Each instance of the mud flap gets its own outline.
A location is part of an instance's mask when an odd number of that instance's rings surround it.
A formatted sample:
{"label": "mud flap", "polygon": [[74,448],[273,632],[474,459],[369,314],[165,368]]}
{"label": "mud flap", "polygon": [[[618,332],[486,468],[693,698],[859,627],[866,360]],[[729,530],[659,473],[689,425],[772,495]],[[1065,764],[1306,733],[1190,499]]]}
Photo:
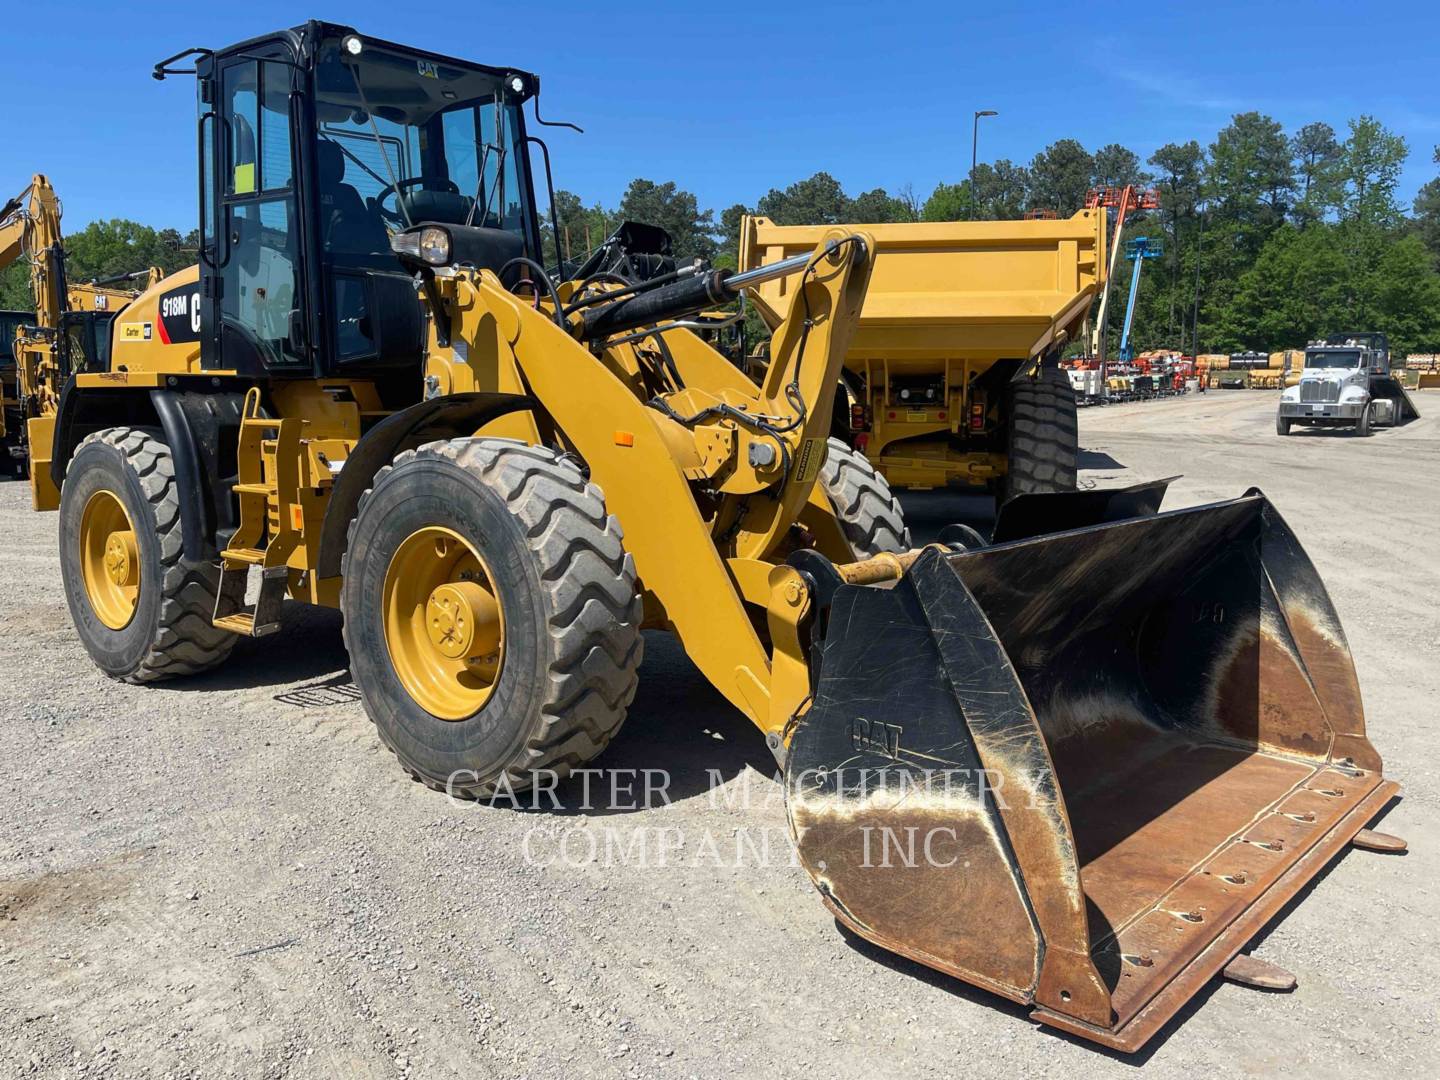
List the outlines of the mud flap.
{"label": "mud flap", "polygon": [[789,817],[800,858],[834,914],[854,931],[890,950],[1035,1008],[1036,1018],[1122,1050],[1138,1049],[1399,790],[1380,776],[1381,762],[1367,739],[1350,652],[1324,588],[1296,539],[1264,496],[1254,491],[1237,500],[1021,539],[973,551],[926,550],[893,585],[838,586],[825,613],[815,699],[793,727],[786,764]]}

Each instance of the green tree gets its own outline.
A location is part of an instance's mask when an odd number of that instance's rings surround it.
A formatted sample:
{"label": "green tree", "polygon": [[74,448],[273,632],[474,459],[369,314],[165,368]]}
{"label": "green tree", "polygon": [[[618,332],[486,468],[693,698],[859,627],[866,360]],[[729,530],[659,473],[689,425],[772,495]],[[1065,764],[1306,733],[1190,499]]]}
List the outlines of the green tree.
{"label": "green tree", "polygon": [[738,264],[739,235],[742,218],[752,212],[745,204],[734,204],[722,212],[720,219],[720,243],[713,261],[718,266],[733,270]]}
{"label": "green tree", "polygon": [[[194,232],[184,236],[172,228],[158,230],[131,220],[117,218],[92,223],[65,237],[66,275],[71,283],[113,279],[144,272],[153,266],[168,274],[195,263],[198,238]],[[33,310],[33,299],[30,292],[30,270],[28,262],[22,259],[0,273],[0,309]]]}
{"label": "green tree", "polygon": [[1074,139],[1061,139],[1034,156],[1029,167],[1028,208],[1053,210],[1062,216],[1068,216],[1081,208],[1095,172],[1095,159]]}
{"label": "green tree", "polygon": [[967,220],[971,212],[970,186],[967,180],[957,184],[939,184],[923,205],[921,211],[921,220],[929,222]]}
{"label": "green tree", "polygon": [[587,208],[579,196],[572,192],[562,189],[555,192],[555,207],[560,233],[560,251],[557,252],[549,215],[541,216],[541,229],[545,263],[549,268],[558,265],[562,254],[567,261],[580,260],[591,250],[600,244],[619,221],[619,217],[613,211],[607,212],[599,203]]}
{"label": "green tree", "polygon": [[1215,201],[1217,217],[1241,224],[1254,253],[1282,221],[1295,185],[1290,146],[1279,123],[1257,112],[1235,114],[1230,124],[1219,133],[1209,152],[1208,194]]}
{"label": "green tree", "polygon": [[0,310],[15,310],[26,311],[34,309],[30,292],[29,279],[29,266],[23,262],[17,262],[0,272]]}
{"label": "green tree", "polygon": [[1181,144],[1164,144],[1146,162],[1157,171],[1155,182],[1160,204],[1158,215],[1164,254],[1149,280],[1153,283],[1142,295],[1136,322],[1136,334],[1146,346],[1165,345],[1189,347],[1193,339],[1193,326],[1186,327],[1193,309],[1196,261],[1200,252],[1198,244],[1200,228],[1199,210],[1206,162],[1204,152],[1196,140]]}
{"label": "green tree", "polygon": [[1336,331],[1336,315],[1351,306],[1346,284],[1353,272],[1337,227],[1323,225],[1302,229],[1287,225],[1276,231],[1252,265],[1241,274],[1231,302],[1222,313],[1213,344],[1226,349],[1246,348],[1266,351],[1286,347],[1297,347],[1324,334]]}
{"label": "green tree", "polygon": [[1293,210],[1294,220],[1302,227],[1322,218],[1339,204],[1337,167],[1342,152],[1333,127],[1323,122],[1315,122],[1302,127],[1291,139],[1291,148],[1294,159],[1299,199]]}
{"label": "green tree", "polygon": [[1210,146],[1205,181],[1202,191],[1204,239],[1197,274],[1199,281],[1199,335],[1202,341],[1229,325],[1228,309],[1243,274],[1253,266],[1267,241],[1285,221],[1288,203],[1294,188],[1293,164],[1289,142],[1278,122],[1257,112],[1236,114]]}
{"label": "green tree", "polygon": [[658,184],[646,179],[635,179],[628,185],[620,204],[618,214],[619,219],[642,222],[664,228],[671,236],[675,256],[679,258],[709,258],[717,249],[715,237],[716,228],[711,210],[700,211],[695,194],[678,188],[673,181]]}
{"label": "green tree", "polygon": [[1122,145],[1112,143],[1097,150],[1093,156],[1093,185],[1121,187],[1148,182],[1152,178],[1140,168],[1140,162],[1137,155]]}
{"label": "green tree", "polygon": [[844,222],[849,201],[838,181],[828,173],[821,171],[782,190],[772,189],[758,202],[757,213],[781,225],[805,225],[838,224]]}
{"label": "green tree", "polygon": [[1341,193],[1341,211],[1344,218],[1366,225],[1389,229],[1399,224],[1402,214],[1395,196],[1401,170],[1408,155],[1408,148],[1403,137],[1392,133],[1371,116],[1365,115],[1349,122],[1350,133],[1339,153],[1337,172]]}
{"label": "green tree", "polygon": [[[1412,214],[1411,227],[1428,249],[1440,268],[1440,177],[1429,181],[1421,187],[1414,201]],[[1434,149],[1434,162],[1440,165],[1440,145]]]}
{"label": "green tree", "polygon": [[68,234],[65,239],[67,277],[73,282],[116,277],[158,266],[168,274],[195,262],[196,252],[186,247],[185,240],[175,229],[158,230],[130,220],[118,218],[91,223],[77,233]]}
{"label": "green tree", "polygon": [[887,223],[913,221],[911,209],[903,199],[892,196],[883,188],[876,188],[847,201],[842,213],[845,223]]}
{"label": "green tree", "polygon": [[899,188],[896,197],[905,206],[907,216],[904,220],[913,221],[920,221],[924,203],[914,191],[913,184],[908,181]]}
{"label": "green tree", "polygon": [[1398,356],[1410,351],[1440,349],[1440,276],[1419,237],[1384,235],[1356,220],[1336,223],[1314,223],[1303,229],[1288,225],[1276,231],[1255,262],[1242,276],[1217,328],[1216,343],[1225,348],[1253,348],[1263,350],[1298,346],[1317,337],[1347,330],[1379,330],[1385,332]]}
{"label": "green tree", "polygon": [[977,206],[977,217],[982,220],[1005,220],[1022,218],[1025,209],[1030,181],[1028,171],[1006,159],[999,159],[992,165],[984,163],[977,165],[974,174],[974,189]]}
{"label": "green tree", "polygon": [[1396,355],[1401,356],[1413,351],[1440,352],[1440,274],[1436,270],[1430,253],[1417,236],[1407,235],[1385,244],[1377,264],[1367,284],[1366,299],[1374,315],[1375,325],[1386,333]]}

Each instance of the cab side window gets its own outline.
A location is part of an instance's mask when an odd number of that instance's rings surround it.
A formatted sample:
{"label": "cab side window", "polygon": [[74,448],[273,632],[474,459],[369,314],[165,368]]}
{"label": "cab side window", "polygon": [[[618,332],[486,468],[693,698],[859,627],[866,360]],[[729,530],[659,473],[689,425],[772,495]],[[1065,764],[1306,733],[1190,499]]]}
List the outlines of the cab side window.
{"label": "cab side window", "polygon": [[235,66],[229,71],[227,81],[228,99],[226,112],[228,140],[228,166],[226,174],[226,193],[232,195],[248,195],[257,191],[259,182],[257,155],[259,123],[258,116],[258,63],[250,62]]}
{"label": "cab side window", "polygon": [[219,245],[221,347],[228,364],[247,371],[257,360],[264,368],[291,367],[308,362],[301,294],[289,101],[291,66],[279,62],[244,60],[227,65],[222,72],[222,128],[226,154],[224,162],[223,229]]}
{"label": "cab side window", "polygon": [[291,128],[289,106],[290,75],[288,66],[280,63],[251,61],[233,66],[227,74],[228,167],[226,178],[226,194],[242,195],[289,189],[292,185]]}

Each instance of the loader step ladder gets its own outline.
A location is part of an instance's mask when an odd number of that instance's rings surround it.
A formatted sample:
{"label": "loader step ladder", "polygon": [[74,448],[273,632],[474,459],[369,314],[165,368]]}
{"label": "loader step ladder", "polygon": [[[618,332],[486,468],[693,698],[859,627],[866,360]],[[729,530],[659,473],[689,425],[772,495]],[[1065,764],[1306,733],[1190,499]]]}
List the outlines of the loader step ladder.
{"label": "loader step ladder", "polygon": [[[295,418],[276,420],[261,416],[259,389],[252,387],[247,393],[241,419],[238,452],[238,482],[231,487],[239,498],[239,525],[221,556],[221,576],[212,623],[217,627],[245,636],[259,637],[280,630],[280,615],[290,573],[287,561],[299,538],[287,512],[297,503],[299,438],[304,421]],[[261,584],[257,602],[250,608],[244,604],[251,567],[261,568]]]}

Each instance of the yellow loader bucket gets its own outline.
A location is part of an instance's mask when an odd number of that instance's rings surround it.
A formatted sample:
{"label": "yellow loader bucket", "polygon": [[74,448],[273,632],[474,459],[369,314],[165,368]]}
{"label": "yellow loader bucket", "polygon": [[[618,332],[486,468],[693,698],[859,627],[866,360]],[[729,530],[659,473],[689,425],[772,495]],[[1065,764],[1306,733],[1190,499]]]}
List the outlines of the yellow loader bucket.
{"label": "yellow loader bucket", "polygon": [[[790,825],[802,861],[836,917],[861,936],[908,957],[1034,1008],[1034,1018],[1114,1048],[1137,1050],[1397,793],[1365,733],[1360,695],[1347,642],[1318,575],[1289,528],[1258,490],[1228,502],[1156,514],[1162,483],[1116,492],[1021,497],[996,525],[997,543],[971,551],[929,547],[893,583],[856,585],[847,569],[805,564],[823,608],[814,632],[820,665],[811,707],[794,725],[785,766]],[[1033,536],[1046,517],[1074,527]]]}

